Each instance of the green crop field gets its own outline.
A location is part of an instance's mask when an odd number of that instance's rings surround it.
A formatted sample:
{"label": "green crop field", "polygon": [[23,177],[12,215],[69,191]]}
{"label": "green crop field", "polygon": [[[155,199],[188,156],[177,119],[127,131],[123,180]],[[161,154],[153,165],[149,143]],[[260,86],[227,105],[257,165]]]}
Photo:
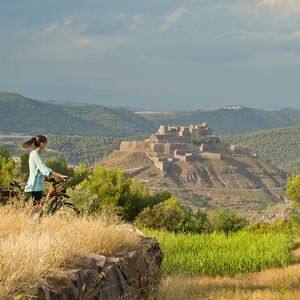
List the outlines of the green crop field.
{"label": "green crop field", "polygon": [[158,239],[164,253],[163,269],[168,274],[207,275],[213,276],[232,275],[240,273],[256,272],[268,268],[286,265],[292,262],[291,252],[294,248],[294,242],[292,237],[288,235],[280,233],[256,234],[258,233],[240,232],[227,236],[223,234],[203,234],[199,235],[187,234],[177,234],[159,231],[146,230],[142,231],[148,236],[155,237]]}

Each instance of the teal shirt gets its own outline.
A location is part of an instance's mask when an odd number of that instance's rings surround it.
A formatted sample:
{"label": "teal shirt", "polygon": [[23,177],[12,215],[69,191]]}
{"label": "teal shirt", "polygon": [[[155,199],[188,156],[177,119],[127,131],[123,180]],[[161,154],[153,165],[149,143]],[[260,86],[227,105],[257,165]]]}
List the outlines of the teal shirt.
{"label": "teal shirt", "polygon": [[29,171],[30,173],[28,181],[26,186],[25,187],[25,192],[43,191],[44,187],[44,177],[46,176],[50,176],[52,172],[52,170],[45,165],[41,158],[39,153],[35,150],[34,150],[30,152],[29,161]]}

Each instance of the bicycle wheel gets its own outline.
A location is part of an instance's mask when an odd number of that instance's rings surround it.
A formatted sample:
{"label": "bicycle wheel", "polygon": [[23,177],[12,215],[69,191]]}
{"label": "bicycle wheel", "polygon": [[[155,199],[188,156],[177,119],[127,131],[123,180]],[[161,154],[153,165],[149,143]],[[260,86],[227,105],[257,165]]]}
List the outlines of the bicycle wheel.
{"label": "bicycle wheel", "polygon": [[0,188],[0,204],[5,204],[11,200],[11,199],[16,198],[20,198],[22,196],[21,192],[12,190],[10,189]]}
{"label": "bicycle wheel", "polygon": [[58,214],[64,216],[77,216],[81,215],[81,210],[73,204],[68,202],[64,202],[59,204],[52,210],[53,215],[54,214]]}

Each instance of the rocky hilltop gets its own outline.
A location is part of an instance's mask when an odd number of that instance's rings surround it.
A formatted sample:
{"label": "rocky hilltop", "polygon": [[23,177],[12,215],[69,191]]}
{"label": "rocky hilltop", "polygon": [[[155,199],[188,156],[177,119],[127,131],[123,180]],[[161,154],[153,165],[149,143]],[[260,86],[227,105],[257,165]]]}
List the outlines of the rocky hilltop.
{"label": "rocky hilltop", "polygon": [[281,170],[251,155],[249,149],[235,145],[221,143],[219,138],[213,135],[211,130],[206,123],[198,125],[193,125],[186,127],[173,127],[161,125],[157,132],[144,141],[125,141],[121,143],[120,150],[104,158],[97,164],[120,168],[126,171],[132,178],[136,178],[143,182],[152,190],[167,189],[178,196],[191,209],[198,207],[206,209],[228,208],[236,210],[248,216],[257,216],[261,213],[274,211],[288,205],[284,193],[284,188],[287,174]]}

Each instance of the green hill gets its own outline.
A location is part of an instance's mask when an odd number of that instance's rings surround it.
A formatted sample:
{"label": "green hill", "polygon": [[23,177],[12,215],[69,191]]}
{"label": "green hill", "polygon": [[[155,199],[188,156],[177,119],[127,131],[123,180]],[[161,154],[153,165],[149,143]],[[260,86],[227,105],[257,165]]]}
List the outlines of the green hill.
{"label": "green hill", "polygon": [[207,122],[217,135],[230,134],[276,128],[296,125],[300,125],[300,110],[285,109],[280,111],[268,111],[244,107],[233,108],[227,107],[218,109],[212,110],[200,110],[187,112],[165,113],[157,114],[159,113],[140,113],[138,114],[152,121],[157,125],[164,123],[167,124],[186,125]]}
{"label": "green hill", "polygon": [[220,135],[231,134],[275,128],[300,125],[300,110],[286,109],[279,111],[267,111],[238,106],[234,107],[227,107],[211,110],[200,110],[185,112],[159,113],[139,112],[135,113],[125,108],[110,108],[99,105],[83,104],[75,104],[71,102],[44,102],[31,99],[18,94],[0,92],[0,132],[14,132],[27,133],[31,135],[38,133],[90,136],[117,137],[124,137],[142,135],[147,135],[155,131],[160,124],[187,125],[208,122],[214,133]]}
{"label": "green hill", "polygon": [[64,104],[53,104],[30,99],[17,94],[7,93],[0,92],[0,132],[17,132],[28,133],[31,135],[38,133],[66,134],[87,135],[116,136],[126,136],[142,134],[153,130],[153,123],[125,109],[119,108],[109,108],[98,105],[79,105],[79,106]]}
{"label": "green hill", "polygon": [[228,135],[221,138],[225,142],[234,143],[250,147],[251,151],[263,160],[271,163],[281,169],[291,173],[300,173],[300,126],[292,127],[268,130],[250,133],[245,133],[237,135]]}
{"label": "green hill", "polygon": [[144,183],[150,190],[155,191],[164,189],[168,190],[182,200],[185,206],[193,209],[201,207],[208,210],[223,209],[232,209],[246,216],[259,217],[262,212],[269,214],[284,206],[284,188],[287,174],[283,171],[262,160],[247,154],[237,154],[227,150],[222,150],[222,159],[217,159],[214,157],[203,157],[200,155],[187,162],[176,161],[172,164],[163,172],[157,168],[151,159],[154,155],[150,150],[146,152],[135,149],[127,151],[117,151],[101,159],[95,166],[99,166],[103,165],[110,168],[122,168],[130,177],[135,178]]}
{"label": "green hill", "polygon": [[[50,156],[65,158],[71,165],[77,165],[84,163],[91,166],[96,161],[118,149],[120,144],[120,138],[113,137],[93,136],[65,135],[56,135],[50,134],[47,135],[48,143],[45,155],[49,157]],[[29,137],[21,136],[0,136],[0,148],[2,144],[9,152],[13,156],[19,156],[25,150],[21,148],[22,143]]]}

